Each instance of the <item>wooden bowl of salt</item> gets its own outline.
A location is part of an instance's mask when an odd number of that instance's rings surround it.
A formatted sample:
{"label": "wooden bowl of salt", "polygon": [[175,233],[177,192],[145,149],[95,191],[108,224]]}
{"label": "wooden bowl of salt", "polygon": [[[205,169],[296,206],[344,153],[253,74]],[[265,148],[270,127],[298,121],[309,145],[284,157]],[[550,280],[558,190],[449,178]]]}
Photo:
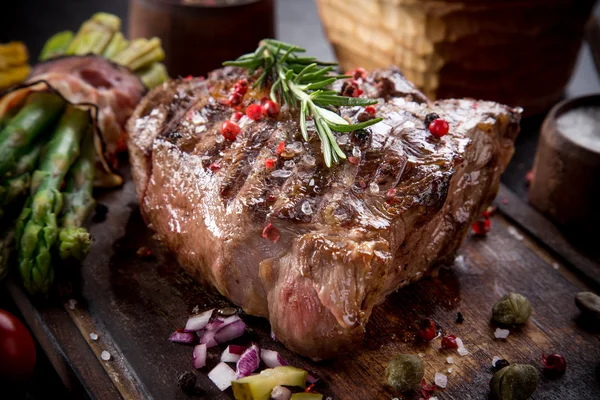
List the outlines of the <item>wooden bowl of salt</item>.
{"label": "wooden bowl of salt", "polygon": [[600,239],[598,232],[600,225],[600,95],[591,95],[567,100],[556,105],[549,113],[543,123],[534,164],[533,177],[529,193],[529,200],[531,204],[548,216],[564,229],[565,233],[574,238],[584,246]]}

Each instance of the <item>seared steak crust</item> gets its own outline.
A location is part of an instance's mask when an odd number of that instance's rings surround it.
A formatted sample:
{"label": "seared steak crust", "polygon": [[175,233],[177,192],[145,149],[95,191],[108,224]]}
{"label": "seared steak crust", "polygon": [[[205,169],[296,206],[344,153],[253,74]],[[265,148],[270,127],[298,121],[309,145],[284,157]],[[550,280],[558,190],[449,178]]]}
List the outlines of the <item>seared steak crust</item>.
{"label": "seared steak crust", "polygon": [[[308,143],[302,141],[296,111],[283,109],[277,118],[264,118],[255,123],[244,116],[239,122],[242,131],[235,141],[223,140],[219,126],[236,111],[224,103],[237,79],[246,78],[251,84],[258,76],[247,76],[242,69],[226,68],[212,72],[207,79],[175,80],[155,89],[143,100],[128,123],[130,156],[141,209],[148,224],[177,256],[182,266],[197,279],[208,282],[248,313],[269,318],[276,337],[290,349],[314,359],[328,358],[358,346],[373,307],[383,301],[388,294],[428,273],[434,265],[451,256],[463,240],[471,223],[496,196],[500,175],[513,153],[513,143],[519,129],[520,110],[489,102],[470,100],[430,101],[394,69],[374,71],[360,84],[365,96],[380,99],[376,114],[385,119],[367,130],[337,135],[340,146],[351,159],[327,169],[314,130]],[[423,120],[432,111],[449,122],[450,133],[438,140],[427,131]],[[343,107],[341,115],[353,121],[364,118],[362,107]],[[250,90],[244,98],[244,106],[261,100],[268,90]],[[266,168],[265,159],[277,159],[274,170]],[[283,141],[287,145],[280,155],[276,148]]]}

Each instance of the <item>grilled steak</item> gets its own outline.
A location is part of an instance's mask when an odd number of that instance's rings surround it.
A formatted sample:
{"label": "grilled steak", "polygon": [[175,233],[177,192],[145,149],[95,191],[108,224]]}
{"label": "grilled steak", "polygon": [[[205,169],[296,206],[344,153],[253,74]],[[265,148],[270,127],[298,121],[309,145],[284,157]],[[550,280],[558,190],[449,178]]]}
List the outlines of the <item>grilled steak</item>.
{"label": "grilled steak", "polygon": [[[317,135],[313,132],[308,143],[302,142],[297,112],[283,109],[277,118],[264,118],[255,123],[244,116],[239,122],[242,131],[234,142],[223,138],[219,126],[236,111],[224,103],[236,80],[247,77],[251,85],[258,75],[247,76],[242,69],[226,68],[212,72],[207,79],[176,80],[155,89],[143,100],[128,123],[130,156],[140,205],[145,219],[159,237],[177,256],[182,266],[197,279],[209,283],[248,313],[269,318],[275,336],[291,350],[314,359],[324,359],[359,346],[373,308],[395,290],[430,273],[435,265],[453,256],[473,221],[496,196],[500,176],[513,154],[513,143],[519,129],[520,110],[489,102],[469,100],[430,101],[395,69],[374,71],[360,84],[365,96],[381,99],[376,113],[385,120],[365,130],[335,136],[350,159],[328,169],[324,164]],[[435,113],[449,122],[451,132],[438,140],[429,133],[424,122],[429,113]],[[355,121],[365,118],[363,107],[342,107],[341,115]],[[269,92],[250,89],[242,105],[257,102]],[[267,159],[277,160],[273,169],[269,169]]]}

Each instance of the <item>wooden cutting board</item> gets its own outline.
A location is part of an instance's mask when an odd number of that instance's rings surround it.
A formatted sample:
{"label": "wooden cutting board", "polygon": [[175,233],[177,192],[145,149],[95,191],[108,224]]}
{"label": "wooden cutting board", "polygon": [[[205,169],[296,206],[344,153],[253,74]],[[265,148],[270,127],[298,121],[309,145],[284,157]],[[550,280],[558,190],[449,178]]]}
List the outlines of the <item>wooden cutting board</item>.
{"label": "wooden cutting board", "polygon": [[[257,342],[262,348],[277,350],[293,365],[311,370],[322,378],[315,389],[334,399],[419,399],[418,393],[399,394],[385,384],[384,371],[387,362],[397,353],[419,354],[426,366],[425,377],[430,384],[436,371],[448,376],[448,387],[435,393],[438,399],[488,399],[492,357],[499,356],[513,362],[532,364],[541,370],[542,353],[562,353],[569,364],[565,376],[552,381],[542,376],[533,399],[596,399],[600,397],[600,355],[599,330],[583,321],[574,303],[574,295],[588,284],[596,285],[600,271],[594,263],[577,257],[563,240],[555,238],[555,249],[562,257],[543,249],[537,242],[552,233],[551,226],[503,187],[498,202],[505,213],[494,217],[492,231],[485,239],[469,236],[459,251],[460,259],[452,266],[441,269],[438,278],[425,279],[393,294],[375,310],[368,325],[364,348],[331,361],[315,363],[295,355],[270,338],[268,321],[243,315],[250,333],[233,343]],[[175,329],[182,327],[195,305],[201,310],[229,305],[227,300],[192,281],[152,237],[152,233],[143,224],[135,198],[133,183],[129,179],[122,189],[103,193],[97,200],[110,208],[106,220],[90,224],[94,242],[83,269],[83,297],[75,303],[32,305],[17,284],[10,280],[6,285],[60,375],[75,395],[101,399],[132,398],[177,399],[189,398],[177,387],[177,375],[192,368],[192,346],[170,343],[167,339]],[[509,290],[519,292],[529,298],[533,306],[533,316],[524,327],[512,330],[507,340],[494,339],[495,326],[490,321],[492,304]],[[415,338],[418,322],[425,317],[432,317],[448,332],[461,337],[470,354],[462,357],[454,351],[441,351],[439,338],[430,344],[419,343]],[[205,375],[218,361],[222,346],[209,350],[208,367],[197,372],[198,384],[205,393],[191,398],[233,399],[231,389],[221,393]],[[152,249],[152,256],[145,259],[136,253],[143,245]],[[536,239],[526,233],[511,218],[526,224]],[[580,272],[573,274],[566,266],[570,260]],[[455,323],[457,311],[463,314],[465,322]],[[102,360],[101,353],[105,350],[111,354],[110,361]],[[454,365],[446,363],[449,356],[454,357]],[[90,332],[99,335],[97,340],[90,339]]]}

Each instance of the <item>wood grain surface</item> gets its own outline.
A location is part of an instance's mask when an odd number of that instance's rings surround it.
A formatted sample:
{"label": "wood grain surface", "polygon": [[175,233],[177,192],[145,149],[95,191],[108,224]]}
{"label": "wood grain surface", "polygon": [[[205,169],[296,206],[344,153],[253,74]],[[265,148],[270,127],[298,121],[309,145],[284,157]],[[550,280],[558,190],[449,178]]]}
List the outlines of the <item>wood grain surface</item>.
{"label": "wood grain surface", "polygon": [[[311,370],[322,378],[317,385],[318,391],[335,399],[419,399],[418,393],[399,394],[386,384],[383,371],[387,363],[398,352],[421,355],[426,365],[425,378],[431,383],[436,371],[448,375],[448,387],[436,393],[439,399],[482,399],[488,397],[488,385],[492,375],[491,360],[495,355],[516,362],[532,364],[541,370],[541,353],[559,352],[565,356],[569,365],[566,375],[556,380],[542,378],[533,399],[596,399],[600,390],[600,354],[599,331],[581,321],[573,296],[585,286],[574,276],[562,274],[563,265],[502,216],[495,216],[492,231],[485,239],[469,236],[459,252],[461,258],[452,266],[440,268],[439,277],[425,279],[395,293],[376,309],[369,324],[363,349],[328,362],[317,364],[296,356],[269,337],[270,330],[267,320],[243,315],[250,332],[234,343],[245,344],[254,341],[264,348],[278,350],[291,364]],[[95,398],[115,398],[115,388],[123,398],[177,399],[189,397],[178,389],[176,381],[179,374],[192,368],[192,346],[171,343],[167,340],[172,331],[183,326],[189,314],[197,304],[201,310],[229,305],[227,300],[192,281],[152,237],[152,233],[143,225],[135,199],[133,182],[128,181],[122,189],[103,194],[98,200],[110,207],[106,220],[91,225],[94,244],[83,269],[83,297],[73,308],[49,305],[37,307],[42,318],[67,311],[81,337],[73,337],[74,330],[64,328],[65,321],[47,324],[46,329],[63,346],[85,339],[96,357],[79,357],[74,352],[66,355],[70,364],[79,370],[107,371],[114,387],[107,387],[105,378],[81,374],[89,396]],[[534,311],[532,318],[524,327],[512,330],[507,340],[494,339],[495,326],[490,322],[491,308],[495,301],[508,291],[519,291],[531,300]],[[419,343],[415,338],[419,321],[426,316],[435,319],[445,331],[462,338],[470,354],[462,357],[454,351],[441,351],[439,338],[430,344]],[[197,372],[199,385],[204,393],[195,398],[232,399],[231,389],[221,393],[205,375],[217,362],[223,346],[209,349],[208,367]],[[151,247],[153,255],[144,259],[136,251],[143,246]],[[99,357],[103,349],[111,352],[111,360],[105,361]],[[93,342],[88,339],[90,331],[98,332],[99,339]],[[459,324],[454,321],[459,310],[464,316],[464,322]],[[100,394],[99,385],[110,391],[112,395]],[[451,355],[455,362],[451,365],[445,360]]]}

